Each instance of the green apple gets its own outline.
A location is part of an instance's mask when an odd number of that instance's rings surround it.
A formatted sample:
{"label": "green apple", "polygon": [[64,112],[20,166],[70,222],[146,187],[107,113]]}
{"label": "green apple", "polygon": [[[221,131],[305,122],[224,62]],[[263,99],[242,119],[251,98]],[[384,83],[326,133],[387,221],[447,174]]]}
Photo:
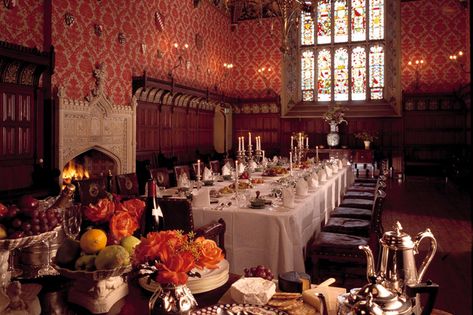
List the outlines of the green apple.
{"label": "green apple", "polygon": [[132,255],[134,251],[134,247],[141,242],[139,239],[133,236],[129,236],[125,237],[121,240],[120,245],[124,247],[130,255]]}

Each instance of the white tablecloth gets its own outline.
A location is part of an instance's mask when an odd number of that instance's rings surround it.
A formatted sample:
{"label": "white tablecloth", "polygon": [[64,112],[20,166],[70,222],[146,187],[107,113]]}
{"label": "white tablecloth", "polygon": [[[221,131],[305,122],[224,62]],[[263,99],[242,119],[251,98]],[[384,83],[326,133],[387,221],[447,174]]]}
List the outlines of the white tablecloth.
{"label": "white tablecloth", "polygon": [[[303,250],[312,235],[319,232],[322,220],[327,219],[330,211],[339,204],[346,187],[354,181],[354,177],[350,167],[345,167],[335,174],[314,191],[305,197],[296,197],[296,206],[292,209],[281,207],[267,207],[263,209],[239,208],[235,199],[230,207],[225,207],[222,211],[216,210],[214,206],[210,208],[193,208],[194,224],[198,227],[220,218],[224,219],[226,223],[225,244],[227,259],[230,263],[230,272],[242,274],[244,268],[262,265],[269,267],[275,275],[289,271],[305,271],[304,264]],[[270,190],[270,185],[266,183],[261,185],[256,185],[253,191],[259,190],[263,192]],[[274,180],[265,177],[265,181]],[[218,201],[225,202],[225,198]]]}

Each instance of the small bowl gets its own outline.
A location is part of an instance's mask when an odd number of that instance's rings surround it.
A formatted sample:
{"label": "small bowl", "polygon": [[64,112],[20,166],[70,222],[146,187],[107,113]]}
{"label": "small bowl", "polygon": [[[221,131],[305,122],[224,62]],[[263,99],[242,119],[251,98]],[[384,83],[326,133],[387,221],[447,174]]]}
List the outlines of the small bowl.
{"label": "small bowl", "polygon": [[264,201],[266,200],[262,199],[258,198],[259,199],[254,199],[250,200],[251,207],[256,208],[261,208],[265,207],[266,202]]}
{"label": "small bowl", "polygon": [[226,180],[231,180],[232,179],[232,175],[223,175],[223,179]]}
{"label": "small bowl", "polygon": [[212,180],[203,180],[204,187],[205,186],[212,186],[214,185],[214,181]]}

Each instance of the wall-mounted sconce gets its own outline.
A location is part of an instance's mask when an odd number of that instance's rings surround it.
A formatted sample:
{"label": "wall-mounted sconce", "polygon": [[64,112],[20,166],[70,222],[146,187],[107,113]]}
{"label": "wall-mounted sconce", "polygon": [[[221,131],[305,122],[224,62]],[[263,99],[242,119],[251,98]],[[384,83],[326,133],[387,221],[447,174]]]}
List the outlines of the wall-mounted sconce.
{"label": "wall-mounted sconce", "polygon": [[11,9],[15,7],[16,7],[17,3],[17,0],[3,0],[4,5],[7,9]]}
{"label": "wall-mounted sconce", "polygon": [[178,43],[173,43],[173,48],[177,50],[177,56],[176,63],[171,69],[168,74],[168,77],[173,78],[174,72],[175,70],[184,64],[186,70],[190,69],[191,64],[190,60],[186,59],[185,56],[187,56],[187,52],[189,48],[189,46],[186,42],[181,48]]}
{"label": "wall-mounted sconce", "polygon": [[469,74],[470,72],[465,69],[465,66],[463,58],[464,58],[464,54],[461,50],[456,53],[452,55],[449,56],[449,58],[452,62],[456,62],[459,65],[462,72]]}
{"label": "wall-mounted sconce", "polygon": [[69,26],[73,25],[73,24],[75,20],[74,16],[71,13],[67,12],[64,16],[64,20],[66,25]]}
{"label": "wall-mounted sconce", "polygon": [[267,90],[267,94],[269,94],[271,92],[270,85],[270,77],[273,71],[274,70],[270,67],[262,67],[257,70],[258,74],[262,77],[264,83]]}
{"label": "wall-mounted sconce", "polygon": [[100,24],[95,24],[94,27],[94,32],[96,36],[101,37],[103,33],[103,26]]}
{"label": "wall-mounted sconce", "polygon": [[119,34],[118,32],[118,42],[122,45],[124,45],[126,42],[126,35],[124,33],[120,32]]}
{"label": "wall-mounted sconce", "polygon": [[[217,82],[216,82],[214,86],[214,90],[217,91],[220,84],[226,80],[230,72],[234,67],[235,66],[231,63],[224,63],[223,66],[224,67],[223,72],[222,78]],[[209,73],[210,70],[211,69],[207,69]]]}
{"label": "wall-mounted sconce", "polygon": [[408,65],[414,67],[415,73],[415,77],[414,90],[418,91],[420,84],[420,71],[426,63],[425,62],[423,59],[416,59],[416,60],[408,62]]}

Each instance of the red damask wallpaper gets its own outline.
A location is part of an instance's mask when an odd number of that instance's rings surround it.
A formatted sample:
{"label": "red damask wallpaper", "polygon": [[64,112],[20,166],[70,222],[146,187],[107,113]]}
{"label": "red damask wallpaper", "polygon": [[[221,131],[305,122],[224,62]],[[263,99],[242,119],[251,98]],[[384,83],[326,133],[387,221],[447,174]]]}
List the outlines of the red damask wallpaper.
{"label": "red damask wallpaper", "polygon": [[405,2],[401,3],[402,39],[401,45],[402,55],[402,85],[404,90],[411,92],[416,91],[416,74],[414,66],[409,66],[407,62],[423,59],[426,64],[418,69],[419,73],[418,87],[417,92],[449,92],[470,81],[469,76],[460,69],[459,65],[449,60],[449,55],[459,51],[467,52],[465,56],[466,69],[470,69],[469,46],[466,35],[469,31],[468,9],[457,0],[436,0],[434,1],[419,1]]}
{"label": "red damask wallpaper", "polygon": [[43,51],[43,13],[44,9],[43,5],[43,1],[37,0],[22,0],[14,7],[7,9],[3,4],[3,0],[0,6],[0,40],[29,47],[35,47]]}
{"label": "red damask wallpaper", "polygon": [[[116,103],[125,104],[130,102],[131,94],[131,75],[141,75],[145,69],[150,77],[169,79],[168,74],[177,63],[179,54],[183,57],[183,62],[173,73],[176,82],[194,87],[205,88],[213,88],[223,75],[223,63],[231,61],[231,52],[228,48],[231,42],[229,18],[206,1],[202,1],[196,9],[192,0],[175,0],[157,1],[142,0],[136,1],[114,0],[91,1],[87,0],[66,0],[55,2],[53,8],[53,40],[57,53],[57,64],[53,85],[65,85],[67,96],[76,99],[80,99],[87,95],[94,84],[92,73],[95,63],[104,62],[108,76],[111,80],[106,89]],[[71,13],[76,20],[70,27],[63,22],[65,13]],[[94,24],[103,25],[102,36],[97,36],[94,31]],[[219,91],[229,92],[230,88],[227,82],[221,82]],[[187,50],[173,48],[174,43],[190,45]],[[160,13],[163,24],[162,29],[156,22],[155,12]],[[126,42],[122,45],[118,41],[119,32],[125,33]],[[185,67],[187,59],[189,66]]]}
{"label": "red damask wallpaper", "polygon": [[[275,92],[279,95],[281,88],[281,61],[282,55],[280,51],[280,25],[277,19],[250,20],[239,22],[233,36],[232,49],[235,55],[234,57],[235,65],[233,76],[233,86],[238,96],[243,98],[264,97],[269,93]],[[257,70],[264,67],[266,69],[271,68],[270,72],[265,71],[264,77]]]}

